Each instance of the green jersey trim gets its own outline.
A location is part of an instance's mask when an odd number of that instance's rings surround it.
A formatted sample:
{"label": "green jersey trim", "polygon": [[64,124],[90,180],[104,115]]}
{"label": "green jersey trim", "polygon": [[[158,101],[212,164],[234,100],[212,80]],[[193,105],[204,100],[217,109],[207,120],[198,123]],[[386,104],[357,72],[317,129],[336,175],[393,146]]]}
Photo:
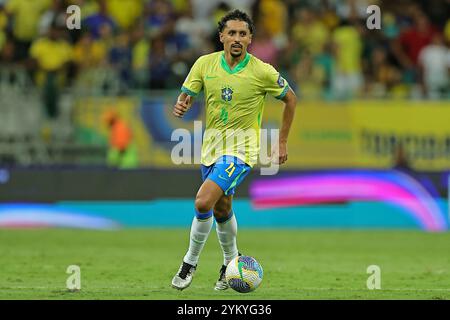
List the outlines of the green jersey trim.
{"label": "green jersey trim", "polygon": [[190,90],[184,86],[182,86],[181,91],[186,94],[190,96],[196,97],[199,94],[197,93],[196,93]]}
{"label": "green jersey trim", "polygon": [[222,68],[230,74],[234,74],[240,71],[245,68],[250,60],[251,56],[247,51],[245,58],[239,63],[238,63],[234,69],[231,69],[227,63],[225,58],[225,54],[223,53],[222,52],[221,59],[221,64]]}
{"label": "green jersey trim", "polygon": [[287,85],[284,89],[282,93],[278,96],[275,98],[280,100],[283,99],[285,97],[289,89],[289,85]]}

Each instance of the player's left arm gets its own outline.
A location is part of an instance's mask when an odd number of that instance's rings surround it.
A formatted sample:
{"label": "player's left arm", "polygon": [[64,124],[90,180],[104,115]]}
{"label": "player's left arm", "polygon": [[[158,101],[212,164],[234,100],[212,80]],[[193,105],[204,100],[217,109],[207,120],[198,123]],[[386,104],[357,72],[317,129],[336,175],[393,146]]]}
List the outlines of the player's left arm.
{"label": "player's left arm", "polygon": [[264,73],[263,77],[264,91],[279,100],[284,101],[283,116],[279,137],[278,146],[273,152],[272,157],[277,157],[273,160],[278,160],[278,164],[282,164],[286,162],[288,157],[287,143],[290,129],[294,118],[297,101],[296,95],[289,85],[289,84],[274,67],[269,64],[262,64],[261,67]]}
{"label": "player's left arm", "polygon": [[286,162],[288,158],[288,151],[287,146],[288,138],[291,126],[295,115],[295,111],[297,103],[297,98],[293,90],[290,87],[285,96],[281,99],[284,103],[284,107],[281,127],[279,137],[279,152],[278,157],[279,155],[278,163],[282,164]]}

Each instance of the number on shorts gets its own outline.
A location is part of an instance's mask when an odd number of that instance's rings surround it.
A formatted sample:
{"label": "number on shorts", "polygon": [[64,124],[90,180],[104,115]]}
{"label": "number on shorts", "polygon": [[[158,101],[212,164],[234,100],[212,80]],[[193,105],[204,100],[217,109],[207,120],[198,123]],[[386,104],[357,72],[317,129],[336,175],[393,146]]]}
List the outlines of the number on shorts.
{"label": "number on shorts", "polygon": [[231,163],[229,167],[225,170],[228,174],[229,177],[231,177],[234,172],[236,168],[234,163]]}

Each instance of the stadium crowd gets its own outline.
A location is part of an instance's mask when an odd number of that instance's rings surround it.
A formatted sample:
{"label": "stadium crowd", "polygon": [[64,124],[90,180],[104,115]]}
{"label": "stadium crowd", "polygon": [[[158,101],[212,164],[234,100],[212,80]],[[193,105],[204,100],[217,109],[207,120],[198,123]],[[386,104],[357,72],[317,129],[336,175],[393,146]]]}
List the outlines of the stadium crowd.
{"label": "stadium crowd", "polygon": [[[23,66],[32,76],[34,85],[48,90],[50,100],[57,88],[66,87],[107,89],[110,80],[116,80],[121,93],[136,89],[178,89],[197,56],[221,49],[216,27],[220,17],[231,8],[240,8],[250,13],[255,21],[256,30],[250,52],[280,70],[300,97],[336,100],[357,97],[384,97],[444,99],[449,97],[450,37],[450,20],[446,1],[442,0],[320,0],[141,0],[0,0],[0,67]],[[368,6],[373,4],[381,6],[381,30],[369,30],[366,25]],[[69,30],[66,25],[67,7],[74,4],[81,8],[81,30]]]}

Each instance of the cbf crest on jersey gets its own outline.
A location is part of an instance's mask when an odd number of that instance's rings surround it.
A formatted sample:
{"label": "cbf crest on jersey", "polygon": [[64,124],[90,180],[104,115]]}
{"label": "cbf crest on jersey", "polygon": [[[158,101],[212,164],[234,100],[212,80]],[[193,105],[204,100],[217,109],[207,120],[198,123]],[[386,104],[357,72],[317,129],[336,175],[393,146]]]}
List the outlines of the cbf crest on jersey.
{"label": "cbf crest on jersey", "polygon": [[233,91],[232,88],[228,87],[224,87],[223,89],[222,87],[222,95],[221,95],[223,100],[228,102],[232,100]]}

